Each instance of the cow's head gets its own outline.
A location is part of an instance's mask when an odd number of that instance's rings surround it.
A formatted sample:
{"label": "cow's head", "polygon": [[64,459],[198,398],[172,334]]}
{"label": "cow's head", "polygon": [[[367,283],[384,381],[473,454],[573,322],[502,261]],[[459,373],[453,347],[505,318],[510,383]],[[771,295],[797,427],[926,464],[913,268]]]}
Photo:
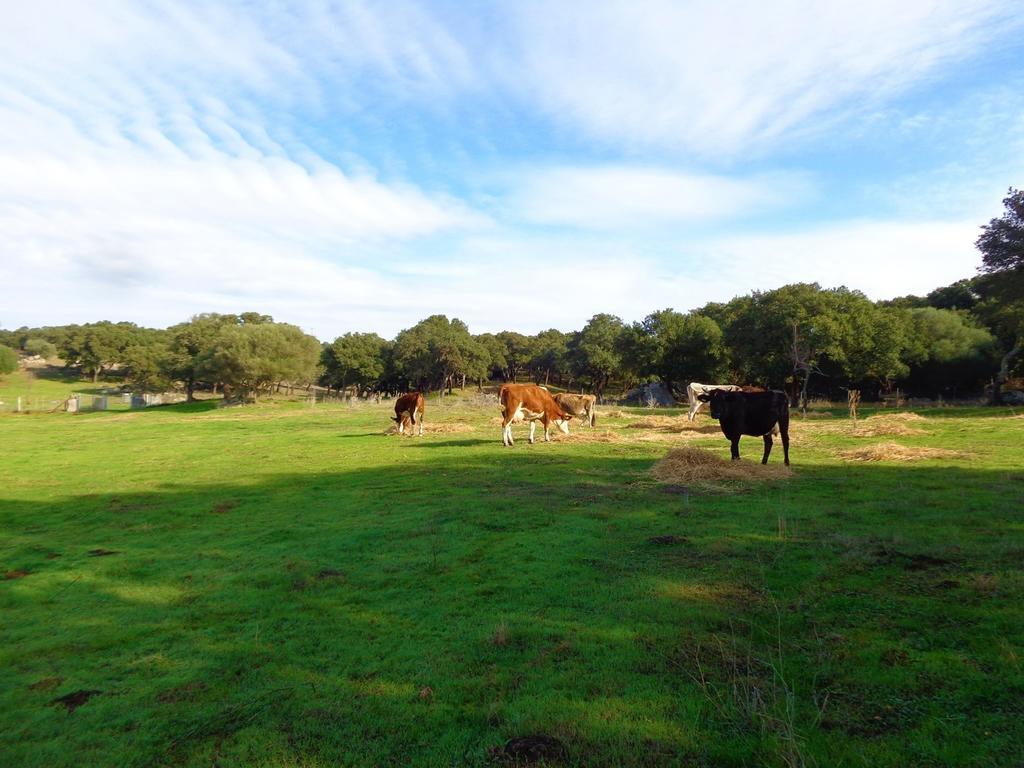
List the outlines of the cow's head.
{"label": "cow's head", "polygon": [[743,397],[743,393],[723,390],[715,390],[709,393],[699,395],[697,399],[710,404],[710,414],[712,418],[720,420],[727,417],[731,414],[739,407]]}

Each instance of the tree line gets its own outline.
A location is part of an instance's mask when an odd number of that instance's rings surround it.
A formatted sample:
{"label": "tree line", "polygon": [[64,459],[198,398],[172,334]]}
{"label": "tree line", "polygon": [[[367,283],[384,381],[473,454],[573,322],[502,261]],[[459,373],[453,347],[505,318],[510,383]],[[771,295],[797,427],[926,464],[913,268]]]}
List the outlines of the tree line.
{"label": "tree line", "polygon": [[434,314],[388,340],[374,333],[348,333],[324,344],[297,327],[258,313],[202,314],[165,329],[144,328],[124,321],[0,331],[0,344],[50,358],[57,357],[95,379],[115,373],[136,390],[157,391],[180,385],[191,399],[198,389],[221,391],[231,397],[252,398],[281,384],[304,385],[316,383],[340,392],[392,394],[410,389],[437,390],[523,380],[591,391],[601,396],[647,381],[660,381],[680,400],[689,381],[734,382],[786,389],[796,401],[814,396],[844,397],[847,389],[860,389],[868,399],[899,387],[912,395],[953,398],[975,395],[991,384],[996,400],[1001,386],[1019,370],[1024,323],[1024,193],[1010,189],[1004,215],[984,226],[977,245],[982,254],[981,273],[923,295],[873,302],[859,291],[801,283],[749,294],[689,311],[659,310],[632,324],[607,313],[594,315],[581,330],[566,333],[553,328],[530,336],[515,331],[475,334],[461,320]]}

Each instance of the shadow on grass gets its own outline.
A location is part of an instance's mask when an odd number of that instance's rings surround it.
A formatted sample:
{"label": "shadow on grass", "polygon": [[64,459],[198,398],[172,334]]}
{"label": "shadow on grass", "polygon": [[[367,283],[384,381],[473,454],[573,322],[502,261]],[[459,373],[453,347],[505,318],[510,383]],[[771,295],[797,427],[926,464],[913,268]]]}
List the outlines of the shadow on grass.
{"label": "shadow on grass", "polygon": [[[727,497],[665,494],[645,475],[650,460],[570,456],[556,444],[530,450],[529,472],[521,472],[524,454],[481,439],[410,443],[424,447],[496,445],[492,453],[470,452],[457,462],[287,474],[201,486],[182,481],[155,492],[89,494],[38,502],[6,501],[0,523],[3,571],[25,574],[0,582],[0,763],[15,765],[144,765],[228,763],[406,765],[489,765],[488,750],[515,736],[545,732],[564,742],[572,765],[781,764],[799,758],[835,765],[868,751],[890,764],[950,763],[936,730],[955,721],[958,740],[996,764],[1024,733],[1013,703],[1024,691],[1020,668],[999,663],[1001,643],[1018,644],[1024,483],[1021,473],[942,466],[797,467],[790,483]],[[78,691],[103,691],[70,713],[50,702]],[[893,665],[878,667],[883,653],[894,650]]]}

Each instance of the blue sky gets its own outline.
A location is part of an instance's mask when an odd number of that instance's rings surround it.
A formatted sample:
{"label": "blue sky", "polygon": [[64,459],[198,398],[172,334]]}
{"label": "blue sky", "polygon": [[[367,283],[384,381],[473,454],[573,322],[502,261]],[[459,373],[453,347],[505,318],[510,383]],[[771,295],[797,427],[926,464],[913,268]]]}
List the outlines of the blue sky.
{"label": "blue sky", "polygon": [[595,312],[613,312],[629,322],[668,306],[682,310],[795,281],[851,286],[876,299],[923,291],[975,273],[978,225],[999,214],[1006,188],[1024,183],[1024,5],[1017,2],[608,2],[417,3],[413,2],[40,2],[7,7],[0,40],[0,324],[4,327],[114,319],[164,327],[201,311],[263,311],[327,339],[345,332],[373,330],[388,336],[434,312],[463,318],[474,331],[577,329]]}

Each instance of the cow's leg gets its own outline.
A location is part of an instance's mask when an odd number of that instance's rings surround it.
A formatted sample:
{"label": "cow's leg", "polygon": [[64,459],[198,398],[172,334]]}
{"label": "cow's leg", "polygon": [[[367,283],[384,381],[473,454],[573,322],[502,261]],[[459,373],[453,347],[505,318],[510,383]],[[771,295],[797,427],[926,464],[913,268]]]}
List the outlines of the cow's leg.
{"label": "cow's leg", "polygon": [[694,419],[702,404],[700,400],[695,400],[691,405],[688,414],[688,420],[692,422]]}
{"label": "cow's leg", "polygon": [[423,419],[423,412],[421,409],[419,412],[419,430],[418,432],[419,436],[423,436],[424,432]]}
{"label": "cow's leg", "polygon": [[513,441],[511,431],[511,422],[508,422],[503,425],[503,445],[508,446],[513,446]]}
{"label": "cow's leg", "polygon": [[535,441],[535,434],[536,420],[530,420],[530,424],[529,443],[534,445]]}
{"label": "cow's leg", "polygon": [[406,418],[404,413],[400,414],[399,413],[398,430],[398,434],[404,434],[404,431]]}
{"label": "cow's leg", "polygon": [[767,464],[768,460],[772,447],[773,443],[771,431],[763,436],[764,444],[764,452],[762,460],[762,464]]}
{"label": "cow's leg", "polygon": [[736,436],[735,438],[731,438],[731,456],[732,460],[739,460],[740,456],[739,449],[739,443],[740,437]]}
{"label": "cow's leg", "polygon": [[545,442],[550,442],[550,422],[546,419],[543,420],[544,432],[544,438]]}
{"label": "cow's leg", "polygon": [[592,408],[589,413],[590,423],[590,427],[596,427],[596,413]]}
{"label": "cow's leg", "polygon": [[789,457],[788,453],[789,449],[789,445],[788,424],[783,425],[779,424],[779,429],[782,441],[784,453],[784,462],[786,466],[789,466]]}

